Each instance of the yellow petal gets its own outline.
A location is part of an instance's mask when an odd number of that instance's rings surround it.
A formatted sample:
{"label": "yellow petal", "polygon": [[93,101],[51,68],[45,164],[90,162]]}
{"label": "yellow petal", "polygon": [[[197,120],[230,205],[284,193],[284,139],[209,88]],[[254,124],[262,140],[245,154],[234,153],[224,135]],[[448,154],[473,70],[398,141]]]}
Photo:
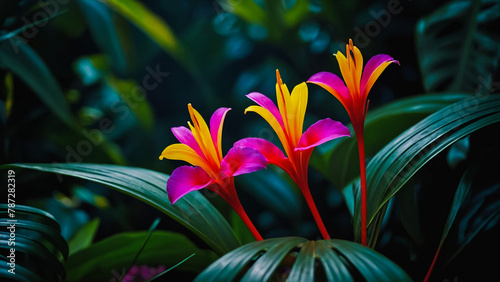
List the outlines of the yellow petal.
{"label": "yellow petal", "polygon": [[205,121],[198,111],[193,108],[191,104],[188,104],[188,108],[191,118],[193,125],[190,124],[191,129],[196,140],[197,141],[209,162],[212,163],[218,167],[220,167],[220,161],[213,141],[208,127]]}
{"label": "yellow petal", "polygon": [[308,89],[305,81],[295,87],[292,91],[291,98],[291,104],[290,108],[291,110],[288,115],[291,132],[292,137],[294,146],[297,145],[302,135],[303,130],[303,126],[308,100]]}
{"label": "yellow petal", "polygon": [[276,133],[284,148],[288,156],[290,156],[293,151],[290,147],[284,131],[280,124],[279,123],[276,119],[271,113],[271,112],[264,108],[256,105],[253,105],[248,107],[245,110],[245,115],[248,111],[253,112],[254,112],[258,114],[263,118],[266,120]]}
{"label": "yellow petal", "polygon": [[[353,75],[349,67],[347,58],[339,51],[338,51],[336,56],[342,75],[352,97],[356,92],[356,88]],[[347,55],[350,56],[350,54]]]}
{"label": "yellow petal", "polygon": [[289,131],[290,127],[287,116],[289,111],[288,107],[290,107],[290,94],[286,84],[283,84],[283,82],[280,76],[280,74],[278,70],[276,70],[277,79],[276,90],[277,98],[277,102],[278,108],[283,120],[285,132]]}
{"label": "yellow petal", "polygon": [[177,143],[168,146],[164,149],[159,158],[161,160],[164,158],[172,160],[179,160],[187,162],[192,165],[201,167],[208,174],[214,179],[216,173],[203,157],[199,156],[193,149],[186,145],[181,143]]}
{"label": "yellow petal", "polygon": [[354,45],[352,51],[353,53],[356,67],[355,72],[355,83],[358,95],[359,93],[360,95],[360,83],[362,74],[363,66],[363,58],[361,53],[359,49],[355,46]]}

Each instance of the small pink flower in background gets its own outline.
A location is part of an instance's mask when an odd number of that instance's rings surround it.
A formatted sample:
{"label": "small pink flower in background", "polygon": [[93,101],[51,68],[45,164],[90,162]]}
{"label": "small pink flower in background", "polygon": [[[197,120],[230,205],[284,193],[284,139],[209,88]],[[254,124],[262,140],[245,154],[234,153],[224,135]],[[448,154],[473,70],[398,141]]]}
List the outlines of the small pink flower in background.
{"label": "small pink flower in background", "polygon": [[188,109],[193,123],[188,122],[189,129],[183,126],[171,128],[172,132],[180,143],[173,144],[164,149],[159,158],[161,159],[182,160],[187,162],[194,166],[181,166],[173,171],[167,182],[167,192],[172,205],[180,198],[190,192],[206,188],[220,195],[236,212],[243,220],[257,240],[263,240],[248,217],[240,203],[234,184],[234,176],[249,173],[266,168],[267,162],[263,155],[257,150],[250,148],[232,147],[223,158],[221,145],[223,123],[229,108],[220,108],[215,111],[210,120],[210,129],[202,116],[188,103]]}
{"label": "small pink flower in background", "polygon": [[252,111],[263,117],[270,125],[277,134],[287,156],[277,147],[272,143],[264,139],[258,138],[245,138],[235,143],[234,147],[249,147],[257,149],[264,155],[268,162],[281,168],[290,175],[302,192],[324,239],[329,239],[330,237],[317,210],[309,189],[307,176],[309,160],[314,148],[326,142],[340,137],[349,136],[349,130],[339,122],[327,118],[314,123],[303,134],[303,127],[308,98],[308,91],[306,83],[301,83],[294,88],[291,94],[281,79],[278,69],[276,72],[277,78],[276,91],[278,108],[269,98],[262,94],[254,92],[246,96],[258,104],[248,107],[245,112]]}
{"label": "small pink flower in background", "polygon": [[155,267],[144,265],[135,265],[130,268],[130,269],[126,276],[124,277],[122,281],[125,282],[142,282],[147,281],[151,279],[160,274],[166,270],[166,267],[162,265],[160,266]]}

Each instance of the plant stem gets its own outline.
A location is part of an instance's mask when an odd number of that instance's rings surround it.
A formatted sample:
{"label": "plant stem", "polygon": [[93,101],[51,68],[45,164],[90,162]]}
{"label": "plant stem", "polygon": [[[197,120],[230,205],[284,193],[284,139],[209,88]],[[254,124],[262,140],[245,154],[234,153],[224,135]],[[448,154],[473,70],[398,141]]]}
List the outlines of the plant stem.
{"label": "plant stem", "polygon": [[[248,228],[257,241],[264,240],[246,213],[240,202],[238,197],[236,191],[234,184],[234,177],[229,177],[222,180],[224,181],[221,185],[222,189],[213,189],[213,191],[220,195],[235,211],[245,224]],[[219,187],[218,185],[214,187]]]}
{"label": "plant stem", "polygon": [[237,201],[237,205],[238,207],[233,206],[233,208],[243,221],[250,231],[257,241],[262,241],[263,239],[259,232],[257,230],[248,216],[241,205],[239,201]]}
{"label": "plant stem", "polygon": [[301,190],[304,196],[313,216],[316,223],[322,235],[322,236],[325,240],[329,240],[330,236],[320,216],[314,201],[310,192],[310,190],[308,185],[306,182],[305,187],[301,188]]}
{"label": "plant stem", "polygon": [[364,127],[359,128],[355,129],[357,139],[359,155],[360,171],[361,193],[361,243],[363,246],[367,246],[367,195],[366,172],[365,154],[364,141]]}
{"label": "plant stem", "polygon": [[428,271],[424,280],[424,282],[428,282],[430,278],[430,276],[437,260],[440,250],[441,246],[440,246],[437,251],[432,262],[430,267]]}

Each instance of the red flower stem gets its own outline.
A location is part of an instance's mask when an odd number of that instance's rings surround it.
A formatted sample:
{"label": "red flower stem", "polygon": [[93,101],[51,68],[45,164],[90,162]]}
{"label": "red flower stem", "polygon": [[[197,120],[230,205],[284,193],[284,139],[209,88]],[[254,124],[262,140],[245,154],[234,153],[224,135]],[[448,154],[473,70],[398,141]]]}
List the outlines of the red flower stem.
{"label": "red flower stem", "polygon": [[322,235],[322,236],[325,240],[329,240],[330,236],[321,218],[314,201],[310,192],[310,190],[308,185],[306,182],[304,189],[301,189],[302,192],[310,209],[316,223]]}
{"label": "red flower stem", "polygon": [[[218,189],[212,190],[221,196],[235,211],[238,215],[243,221],[257,241],[264,240],[246,213],[240,202],[238,197],[236,191],[234,184],[234,177],[229,177],[224,179],[224,183],[221,184],[222,189]],[[216,187],[221,187],[219,186],[213,186]]]}
{"label": "red flower stem", "polygon": [[235,211],[240,217],[248,228],[257,241],[262,241],[263,239],[262,237],[255,227],[243,208],[240,202],[238,201],[233,201],[236,202],[231,205]]}
{"label": "red flower stem", "polygon": [[366,171],[365,153],[364,142],[364,130],[363,126],[357,130],[355,129],[357,139],[359,155],[360,171],[361,193],[361,243],[363,246],[367,246],[367,194]]}
{"label": "red flower stem", "polygon": [[432,272],[438,257],[440,250],[441,246],[440,246],[437,251],[432,262],[430,267],[428,271],[424,280],[424,282],[428,282],[430,278]]}

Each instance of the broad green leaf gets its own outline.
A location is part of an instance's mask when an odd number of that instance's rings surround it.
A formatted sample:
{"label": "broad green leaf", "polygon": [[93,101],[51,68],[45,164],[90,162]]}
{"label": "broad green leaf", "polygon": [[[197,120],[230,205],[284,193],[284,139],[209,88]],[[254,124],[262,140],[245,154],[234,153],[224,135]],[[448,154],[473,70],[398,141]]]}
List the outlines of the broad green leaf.
{"label": "broad green leaf", "polygon": [[[126,269],[129,264],[142,246],[146,237],[149,232],[146,231],[142,232],[128,232],[115,235],[95,243],[89,247],[78,252],[69,257],[65,265],[68,274],[67,281],[98,281],[123,278],[126,274]],[[185,258],[194,253],[194,256],[177,267],[178,269],[183,271],[198,272],[202,270],[218,257],[211,251],[200,249],[195,245],[185,236],[179,233],[160,231],[153,232],[147,243],[136,261],[136,265],[163,265],[168,268],[179,263],[180,258]]]}
{"label": "broad green leaf", "polygon": [[[368,206],[367,211],[369,233],[376,237],[376,232],[382,221],[384,208],[388,202],[419,169],[440,152],[471,133],[486,126],[500,121],[500,95],[491,95],[487,96],[472,96],[442,109],[426,118],[410,128],[393,140],[371,159],[367,167]],[[360,204],[358,196],[356,203],[353,221],[355,237],[359,239],[360,229]],[[372,240],[371,244],[376,243]]]}
{"label": "broad green leaf", "polygon": [[495,26],[500,17],[500,2],[492,0],[476,0],[472,1],[459,0],[450,2],[430,15],[420,20],[416,26],[416,43],[418,56],[425,89],[429,91],[437,91],[442,90],[476,92],[480,88],[489,92],[492,75],[498,68],[498,62],[500,58],[500,52],[498,52],[498,44],[500,44],[500,34]]}
{"label": "broad green leaf", "polygon": [[75,128],[75,121],[70,111],[70,108],[58,83],[45,63],[39,55],[29,46],[19,38],[13,37],[6,41],[0,42],[0,66],[9,69],[14,73],[29,86],[55,115],[71,128]]}
{"label": "broad green leaf", "polygon": [[356,243],[343,240],[325,240],[311,241],[298,237],[283,237],[249,243],[234,250],[220,258],[202,272],[194,281],[286,281],[313,281],[317,280],[324,281],[357,281],[361,280],[376,281],[411,281],[410,277],[399,266],[375,251]]}
{"label": "broad green leaf", "polygon": [[121,192],[136,198],[163,212],[192,231],[204,241],[218,254],[223,254],[235,248],[239,245],[229,225],[222,215],[197,191],[192,192],[183,197],[174,205],[170,204],[166,191],[166,183],[168,176],[162,173],[140,168],[111,165],[75,163],[55,164],[16,164],[4,165],[0,167],[4,169],[17,167],[54,173],[58,174],[58,178],[62,181],[62,174],[88,180],[106,185]]}
{"label": "broad green leaf", "polygon": [[[61,229],[59,224],[51,214],[43,210],[28,206],[20,205],[16,205],[13,219],[17,220],[16,226],[20,227],[21,231],[16,233],[26,233],[32,235],[38,232],[38,235],[32,238],[39,238],[39,240],[45,242],[45,247],[56,252],[60,252],[65,259],[68,255],[68,245],[60,233]],[[9,216],[9,208],[7,204],[0,204],[1,225],[9,226],[9,222],[7,220],[12,217]]]}
{"label": "broad green leaf", "polygon": [[[365,124],[365,152],[368,159],[372,157],[392,140],[404,131],[432,113],[469,96],[466,94],[443,93],[441,94],[430,94],[422,95],[401,99],[368,112],[367,118]],[[356,138],[351,124],[349,126],[352,138],[341,138],[318,147],[313,153],[311,161],[311,165],[317,169],[335,185],[339,189],[346,187],[351,187],[349,184],[359,177],[359,163]]]}
{"label": "broad green leaf", "polygon": [[[65,279],[66,273],[62,265],[61,261],[67,258],[68,254],[68,247],[64,239],[60,233],[60,226],[51,215],[44,211],[29,206],[17,205],[10,207],[6,204],[0,204],[0,213],[2,216],[0,219],[0,249],[6,249],[1,252],[7,256],[1,256],[0,260],[6,260],[10,262],[11,248],[15,249],[15,268],[16,276],[13,276],[7,271],[12,268],[6,263],[2,262],[0,268],[0,277],[8,277],[23,281],[57,281]],[[13,241],[11,235],[11,228],[15,228],[15,240]]]}
{"label": "broad green leaf", "polygon": [[69,252],[70,256],[78,251],[86,248],[91,245],[100,223],[100,218],[96,218],[82,226],[72,237],[68,242]]}

